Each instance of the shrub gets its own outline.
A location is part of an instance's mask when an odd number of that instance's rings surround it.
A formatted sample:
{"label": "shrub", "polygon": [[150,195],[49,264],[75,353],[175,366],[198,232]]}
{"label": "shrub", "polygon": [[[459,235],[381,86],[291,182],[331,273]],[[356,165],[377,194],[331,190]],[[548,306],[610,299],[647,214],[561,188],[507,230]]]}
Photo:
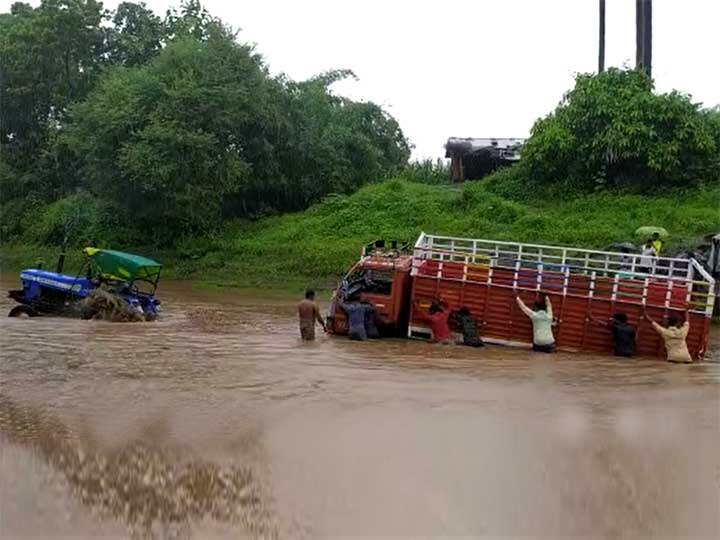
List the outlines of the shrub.
{"label": "shrub", "polygon": [[434,185],[449,184],[450,174],[449,166],[445,160],[441,159],[434,161],[430,159],[426,159],[421,161],[414,161],[409,163],[401,172],[399,177],[409,182]]}
{"label": "shrub", "polygon": [[566,182],[566,188],[582,191],[612,187],[630,187],[635,188],[663,186],[679,187],[694,184],[702,177],[717,177],[719,147],[714,117],[702,111],[687,95],[675,91],[665,94],[653,93],[653,83],[642,71],[611,69],[600,74],[582,74],[577,76],[575,87],[565,95],[563,100],[553,113],[537,121],[523,150],[523,164],[531,181],[543,184]]}
{"label": "shrub", "polygon": [[489,191],[501,197],[516,200],[525,200],[533,196],[533,187],[537,188],[537,186],[528,186],[529,181],[527,171],[522,162],[512,166],[500,168],[489,175],[482,181],[482,185]]}

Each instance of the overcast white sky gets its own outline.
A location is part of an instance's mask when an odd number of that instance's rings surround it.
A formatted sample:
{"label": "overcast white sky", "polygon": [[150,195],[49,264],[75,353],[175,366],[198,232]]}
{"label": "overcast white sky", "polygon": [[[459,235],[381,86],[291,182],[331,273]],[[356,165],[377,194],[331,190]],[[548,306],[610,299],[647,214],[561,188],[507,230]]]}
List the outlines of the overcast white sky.
{"label": "overcast white sky", "polygon": [[[443,146],[448,136],[499,137],[526,137],[535,119],[548,113],[572,84],[574,73],[597,70],[598,0],[468,0],[464,1],[380,0],[258,0],[254,1],[204,0],[209,11],[240,31],[239,40],[257,43],[257,50],[265,57],[273,73],[283,72],[295,79],[303,79],[332,68],[351,68],[360,79],[337,84],[334,91],[355,99],[372,100],[388,108],[415,146],[414,158],[444,156]],[[720,104],[720,0],[653,0],[653,74],[660,92],[678,88],[708,106]],[[607,0],[606,66],[633,65],[635,56],[635,0]],[[180,2],[176,0],[145,0],[158,15]],[[0,10],[7,11],[12,1],[0,0]],[[117,0],[104,1],[106,8],[115,8]]]}

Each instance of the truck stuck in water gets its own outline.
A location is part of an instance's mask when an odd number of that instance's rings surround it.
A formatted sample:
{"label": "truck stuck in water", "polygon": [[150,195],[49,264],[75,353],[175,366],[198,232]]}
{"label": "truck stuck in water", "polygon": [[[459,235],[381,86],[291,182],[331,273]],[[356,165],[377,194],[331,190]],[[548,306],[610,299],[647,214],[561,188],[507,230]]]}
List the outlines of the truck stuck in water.
{"label": "truck stuck in water", "polygon": [[662,357],[663,341],[643,314],[659,320],[673,315],[688,319],[690,326],[686,344],[694,360],[701,360],[706,350],[715,297],[713,277],[694,259],[658,257],[650,268],[645,268],[640,254],[430,235],[422,233],[413,246],[379,241],[364,246],[360,259],[355,263],[333,295],[328,316],[328,332],[336,334],[348,333],[347,320],[339,304],[349,297],[359,297],[372,303],[383,321],[385,334],[412,337],[430,337],[430,328],[414,306],[428,305],[433,299],[442,299],[452,311],[464,307],[478,320],[485,321],[481,336],[486,342],[528,347],[532,342],[532,325],[516,304],[517,295],[528,304],[542,294],[551,299],[556,318],[555,337],[558,349],[612,355],[613,345],[610,332],[604,326],[593,323],[593,319],[608,320],[614,312],[623,312],[637,331],[637,355]]}

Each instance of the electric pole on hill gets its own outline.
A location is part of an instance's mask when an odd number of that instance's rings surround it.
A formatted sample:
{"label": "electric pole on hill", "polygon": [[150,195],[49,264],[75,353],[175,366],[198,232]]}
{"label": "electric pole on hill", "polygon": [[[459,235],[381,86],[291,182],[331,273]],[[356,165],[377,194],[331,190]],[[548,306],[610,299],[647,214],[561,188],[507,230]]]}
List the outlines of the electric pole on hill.
{"label": "electric pole on hill", "polygon": [[605,0],[599,0],[599,43],[598,66],[598,73],[602,73],[604,71],[605,61],[605,12],[606,4]]}
{"label": "electric pole on hill", "polygon": [[652,50],[652,0],[636,0],[636,69],[644,71],[651,77]]}

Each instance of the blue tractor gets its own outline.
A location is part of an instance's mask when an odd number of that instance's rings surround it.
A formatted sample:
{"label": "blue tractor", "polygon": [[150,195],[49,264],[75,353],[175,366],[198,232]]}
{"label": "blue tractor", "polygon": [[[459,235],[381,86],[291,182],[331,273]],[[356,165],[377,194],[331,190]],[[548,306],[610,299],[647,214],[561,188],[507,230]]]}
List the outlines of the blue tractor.
{"label": "blue tractor", "polygon": [[10,317],[53,315],[87,318],[92,318],[95,314],[85,300],[92,295],[100,291],[122,301],[130,309],[146,320],[154,320],[160,311],[159,302],[155,297],[162,265],[150,259],[129,253],[88,247],[83,250],[86,257],[85,263],[78,275],[74,276],[63,273],[64,255],[61,255],[55,272],[34,268],[21,271],[20,278],[22,289],[9,291],[9,297],[20,303],[9,312]]}

